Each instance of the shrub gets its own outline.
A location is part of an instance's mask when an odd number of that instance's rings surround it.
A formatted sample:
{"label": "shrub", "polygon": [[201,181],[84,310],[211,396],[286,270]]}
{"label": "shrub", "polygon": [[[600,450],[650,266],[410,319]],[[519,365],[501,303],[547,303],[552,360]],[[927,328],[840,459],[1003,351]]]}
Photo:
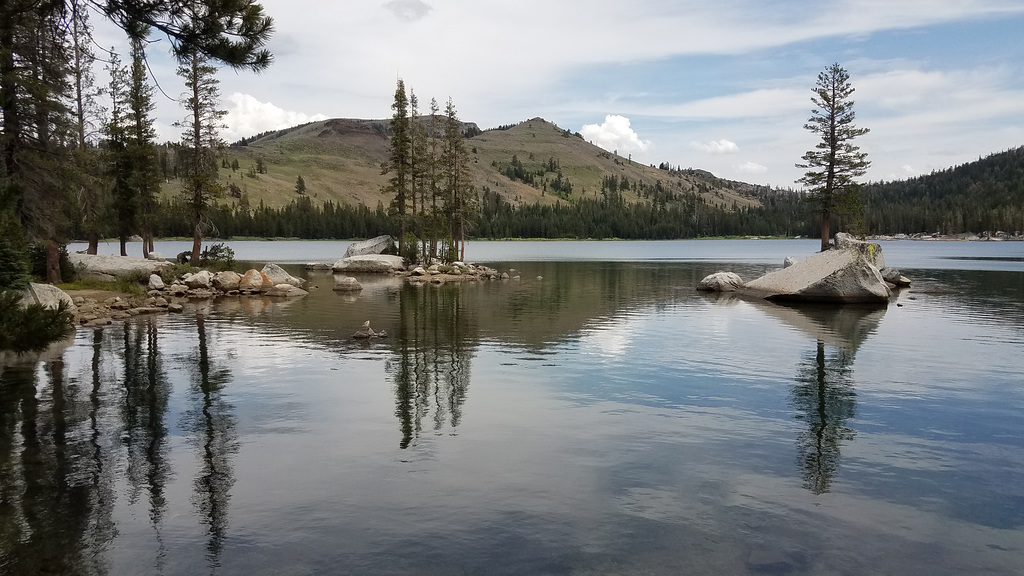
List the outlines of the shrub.
{"label": "shrub", "polygon": [[15,290],[0,291],[0,350],[7,350],[19,353],[43,350],[50,344],[67,336],[73,329],[73,316],[62,301],[56,309],[45,308],[39,304],[21,305],[23,294]]}

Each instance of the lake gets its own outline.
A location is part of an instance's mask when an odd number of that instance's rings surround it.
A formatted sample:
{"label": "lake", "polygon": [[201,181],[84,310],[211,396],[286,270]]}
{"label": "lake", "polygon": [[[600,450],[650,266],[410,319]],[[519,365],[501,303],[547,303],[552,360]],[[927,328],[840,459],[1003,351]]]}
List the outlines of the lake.
{"label": "lake", "polygon": [[[694,285],[707,273],[731,269],[747,280],[816,251],[818,240],[699,240],[671,242],[469,242],[466,259],[517,272],[521,279],[409,287],[396,278],[361,276],[362,293],[334,293],[334,274],[305,271],[302,262],[338,260],[348,242],[230,242],[242,267],[276,261],[317,288],[299,300],[235,297],[189,303],[184,314],[141,317],[76,336],[39,359],[5,366],[0,374],[0,574],[399,574],[598,575],[625,574],[1021,574],[1024,546],[1024,242],[883,242],[886,261],[915,281],[886,308],[787,307],[695,292]],[[367,319],[389,338],[361,341],[351,338]],[[171,256],[190,247],[186,242],[157,242],[156,250]]]}

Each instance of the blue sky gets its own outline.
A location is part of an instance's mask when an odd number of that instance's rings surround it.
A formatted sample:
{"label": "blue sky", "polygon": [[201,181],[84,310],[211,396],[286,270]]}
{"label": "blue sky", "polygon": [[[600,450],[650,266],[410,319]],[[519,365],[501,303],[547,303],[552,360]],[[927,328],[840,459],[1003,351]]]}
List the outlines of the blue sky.
{"label": "blue sky", "polygon": [[[941,169],[1024,144],[1024,3],[1020,0],[847,0],[843,1],[687,0],[522,0],[513,3],[488,0],[262,0],[266,12],[276,19],[275,64],[262,75],[224,70],[219,75],[226,118],[225,140],[329,117],[387,118],[397,77],[416,92],[422,102],[452,98],[462,119],[487,128],[540,116],[640,162],[706,169],[721,177],[781,187],[796,187],[800,157],[817,142],[803,127],[811,111],[810,95],[818,72],[837,61],[851,74],[858,125],[872,130],[857,141],[873,163],[865,180],[900,179]],[[152,70],[166,93],[175,98],[183,89],[165,50],[158,41],[150,47]],[[184,114],[177,102],[162,97],[157,110],[160,138],[178,139],[172,123]],[[118,31],[97,22],[100,45],[121,45]]]}

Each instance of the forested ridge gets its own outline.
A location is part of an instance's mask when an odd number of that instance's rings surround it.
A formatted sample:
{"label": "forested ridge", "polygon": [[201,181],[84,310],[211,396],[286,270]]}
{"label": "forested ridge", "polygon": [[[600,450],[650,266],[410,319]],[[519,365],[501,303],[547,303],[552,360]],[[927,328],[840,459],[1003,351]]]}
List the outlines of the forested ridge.
{"label": "forested ridge", "polygon": [[[621,194],[622,181],[607,179],[601,189],[574,201],[514,204],[486,186],[478,192],[480,209],[467,223],[470,238],[592,238],[665,239],[726,236],[815,236],[818,228],[814,207],[801,192],[719,181],[707,172],[688,170],[691,175],[705,179],[710,190],[725,185],[740,192],[755,204],[743,207],[710,202],[696,194],[681,192],[666,193],[656,184],[646,188],[636,183],[637,192],[632,199]],[[873,235],[932,233],[953,234],[1004,231],[1011,234],[1024,229],[1024,148],[1017,148],[927,175],[901,181],[874,183],[863,186],[865,233]],[[327,201],[318,204],[304,194],[282,207],[221,203],[209,213],[221,238],[239,237],[354,238],[394,232],[382,200],[376,207]],[[167,202],[154,226],[159,236],[184,236],[189,234],[188,222],[175,202]],[[680,171],[662,166],[667,182]],[[841,230],[850,227],[838,217],[833,223]]]}
{"label": "forested ridge", "polygon": [[862,192],[868,229],[874,233],[883,234],[934,232],[945,234],[957,234],[969,232],[998,231],[1013,232],[1024,231],[1024,147],[1018,147],[967,163],[907,180],[867,184]]}

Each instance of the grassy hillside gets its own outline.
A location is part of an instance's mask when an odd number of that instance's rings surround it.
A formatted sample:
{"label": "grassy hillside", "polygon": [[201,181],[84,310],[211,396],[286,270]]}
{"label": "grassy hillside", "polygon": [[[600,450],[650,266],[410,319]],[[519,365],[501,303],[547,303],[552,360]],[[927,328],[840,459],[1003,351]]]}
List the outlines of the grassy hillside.
{"label": "grassy hillside", "polygon": [[[677,194],[698,193],[709,205],[733,208],[760,206],[751,185],[718,179],[702,171],[668,172],[614,155],[543,119],[535,118],[509,127],[484,131],[465,141],[471,157],[471,171],[477,191],[491,190],[513,205],[575,203],[584,197],[600,197],[603,181],[613,176],[619,181],[625,179],[631,185],[620,192],[627,202],[638,200],[645,187],[660,183],[665,191]],[[233,146],[225,150],[224,158],[229,166],[237,162],[239,169],[221,168],[220,177],[226,188],[234,184],[252,206],[284,207],[298,197],[295,191],[296,179],[301,175],[306,185],[306,194],[316,206],[330,200],[337,204],[364,205],[374,209],[380,201],[388,202],[381,192],[387,176],[381,174],[381,165],[387,158],[389,120],[332,119],[283,130],[257,138],[243,146]],[[533,185],[511,179],[501,172],[512,162],[514,156],[526,170],[535,171],[554,163],[561,171],[562,181],[571,185],[571,192],[556,194],[549,185],[559,175],[549,171]],[[173,179],[164,188],[165,197],[177,193],[181,182]],[[243,200],[226,194],[222,202],[236,204]],[[266,166],[266,173],[254,173],[259,160]]]}

